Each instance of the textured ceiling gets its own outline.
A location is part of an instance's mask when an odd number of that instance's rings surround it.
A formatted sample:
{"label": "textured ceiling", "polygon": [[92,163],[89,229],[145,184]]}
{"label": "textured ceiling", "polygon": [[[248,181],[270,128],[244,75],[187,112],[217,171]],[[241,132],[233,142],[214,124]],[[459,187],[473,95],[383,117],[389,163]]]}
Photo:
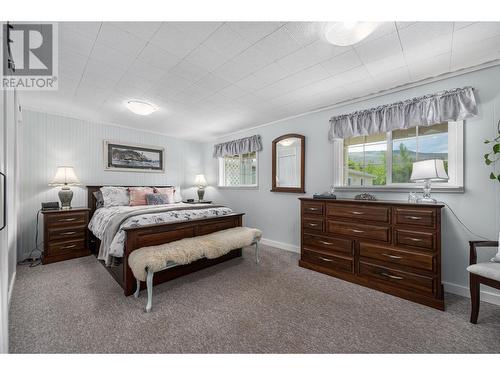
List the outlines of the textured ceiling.
{"label": "textured ceiling", "polygon": [[[188,139],[206,139],[276,120],[429,77],[500,59],[500,23],[426,22],[389,22],[381,24],[373,34],[355,46],[343,47],[334,46],[322,40],[321,23],[305,22],[123,22],[59,23],[59,90],[52,92],[21,92],[22,103],[27,107],[113,123]],[[149,101],[159,107],[158,111],[147,117],[135,115],[126,109],[124,102],[130,98]]]}

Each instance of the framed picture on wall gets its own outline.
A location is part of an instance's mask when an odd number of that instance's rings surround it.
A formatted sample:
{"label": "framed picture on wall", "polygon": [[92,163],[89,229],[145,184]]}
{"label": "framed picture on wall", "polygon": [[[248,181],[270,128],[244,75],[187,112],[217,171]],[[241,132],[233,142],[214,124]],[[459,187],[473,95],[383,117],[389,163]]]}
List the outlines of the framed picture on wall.
{"label": "framed picture on wall", "polygon": [[162,147],[150,146],[134,144],[128,144],[106,140],[104,142],[104,154],[105,170],[112,171],[150,172],[164,172],[164,163],[165,149]]}

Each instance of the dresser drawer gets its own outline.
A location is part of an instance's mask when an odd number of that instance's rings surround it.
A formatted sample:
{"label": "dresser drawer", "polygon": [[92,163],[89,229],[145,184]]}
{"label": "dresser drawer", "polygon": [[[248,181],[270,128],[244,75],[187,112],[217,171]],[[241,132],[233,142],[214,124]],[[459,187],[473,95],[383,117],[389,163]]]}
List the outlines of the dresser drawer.
{"label": "dresser drawer", "polygon": [[432,232],[417,231],[413,231],[400,229],[395,229],[395,246],[403,246],[433,251],[436,250],[436,233]]}
{"label": "dresser drawer", "polygon": [[327,216],[331,217],[342,218],[347,218],[359,220],[376,221],[385,223],[389,223],[390,217],[390,207],[378,207],[362,205],[353,205],[343,204],[327,203],[326,210]]}
{"label": "dresser drawer", "polygon": [[319,265],[329,269],[338,270],[346,272],[353,273],[353,262],[352,258],[323,253],[309,250],[304,248],[302,251],[302,260],[311,263]]}
{"label": "dresser drawer", "polygon": [[346,236],[350,236],[386,242],[389,242],[390,238],[390,231],[389,227],[354,223],[347,222],[343,222],[328,220],[327,231],[330,233]]}
{"label": "dresser drawer", "polygon": [[78,239],[56,242],[52,242],[48,244],[47,254],[45,255],[49,256],[61,255],[73,252],[85,250],[86,248],[86,242],[84,238],[80,238],[82,239]]}
{"label": "dresser drawer", "polygon": [[370,279],[374,279],[389,284],[398,286],[411,291],[418,291],[431,294],[434,292],[434,281],[432,277],[403,271],[370,263],[364,261],[360,261],[359,266],[359,276]]}
{"label": "dresser drawer", "polygon": [[430,271],[434,271],[434,261],[435,257],[429,254],[415,252],[407,250],[397,249],[390,247],[382,246],[360,242],[359,246],[360,250],[360,256],[363,257],[375,259],[386,262],[412,267],[418,268]]}
{"label": "dresser drawer", "polygon": [[318,231],[324,231],[324,219],[320,218],[304,217],[302,219],[302,226],[304,229],[308,229]]}
{"label": "dresser drawer", "polygon": [[400,207],[394,209],[394,219],[395,225],[410,225],[426,227],[435,228],[436,224],[436,212],[434,209],[416,208],[398,208]]}
{"label": "dresser drawer", "polygon": [[86,234],[86,227],[66,227],[64,228],[49,228],[47,231],[48,238],[47,239],[49,242],[58,241],[75,238],[85,238]]}
{"label": "dresser drawer", "polygon": [[87,217],[88,213],[85,211],[81,212],[70,212],[61,214],[53,215],[49,214],[46,220],[47,227],[48,229],[60,227],[77,226],[86,226],[87,222]]}
{"label": "dresser drawer", "polygon": [[320,202],[303,202],[302,205],[302,213],[308,215],[310,214],[315,215],[323,215],[324,211],[324,204]]}
{"label": "dresser drawer", "polygon": [[348,255],[353,255],[353,241],[345,239],[335,238],[314,234],[305,233],[303,236],[303,245],[309,247],[322,249],[323,251],[344,253]]}

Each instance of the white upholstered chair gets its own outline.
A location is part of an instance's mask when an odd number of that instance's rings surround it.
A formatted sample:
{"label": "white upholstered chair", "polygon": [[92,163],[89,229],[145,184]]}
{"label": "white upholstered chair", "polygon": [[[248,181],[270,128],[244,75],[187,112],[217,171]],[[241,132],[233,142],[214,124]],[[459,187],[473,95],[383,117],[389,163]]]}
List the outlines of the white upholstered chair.
{"label": "white upholstered chair", "polygon": [[483,263],[477,263],[477,254],[476,249],[479,247],[498,247],[498,241],[470,241],[470,265],[466,268],[469,272],[470,282],[471,306],[471,313],[470,322],[476,324],[478,317],[480,301],[480,284],[488,285],[488,286],[500,289],[500,263],[487,262]]}

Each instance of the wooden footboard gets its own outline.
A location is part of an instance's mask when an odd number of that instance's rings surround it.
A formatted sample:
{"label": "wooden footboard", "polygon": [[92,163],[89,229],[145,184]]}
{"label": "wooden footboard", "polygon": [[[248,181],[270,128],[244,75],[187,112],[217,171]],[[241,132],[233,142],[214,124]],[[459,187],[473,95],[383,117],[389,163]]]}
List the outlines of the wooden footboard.
{"label": "wooden footboard", "polygon": [[[123,263],[119,267],[107,268],[112,272],[113,276],[120,284],[124,290],[126,297],[134,293],[136,284],[132,271],[128,265],[128,257],[133,251],[142,247],[158,245],[186,238],[207,234],[234,227],[242,226],[242,218],[243,214],[234,213],[225,216],[185,222],[166,224],[158,224],[124,229],[126,232],[126,240],[124,252]],[[180,266],[162,271],[155,274],[154,284],[158,284],[172,279],[198,270],[227,260],[236,257],[241,256],[241,249],[237,249],[219,258],[213,259],[202,259],[187,265]],[[115,269],[120,267],[120,271]]]}

